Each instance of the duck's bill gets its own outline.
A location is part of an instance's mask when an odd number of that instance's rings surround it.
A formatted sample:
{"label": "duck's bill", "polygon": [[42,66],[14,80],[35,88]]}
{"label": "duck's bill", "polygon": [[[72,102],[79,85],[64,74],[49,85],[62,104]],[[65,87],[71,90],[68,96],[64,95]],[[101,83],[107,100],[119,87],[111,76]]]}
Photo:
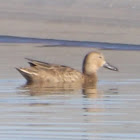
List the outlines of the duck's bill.
{"label": "duck's bill", "polygon": [[115,71],[119,71],[118,68],[117,68],[113,66],[108,63],[106,63],[102,66],[104,67],[111,70]]}

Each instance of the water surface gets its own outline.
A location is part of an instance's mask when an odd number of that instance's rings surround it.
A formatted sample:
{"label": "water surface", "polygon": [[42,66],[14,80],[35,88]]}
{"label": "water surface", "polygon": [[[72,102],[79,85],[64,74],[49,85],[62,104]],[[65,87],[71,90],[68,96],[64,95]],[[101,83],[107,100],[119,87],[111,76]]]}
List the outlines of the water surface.
{"label": "water surface", "polygon": [[41,44],[43,48],[44,47],[47,47],[52,46],[57,47],[55,46],[59,47],[57,46],[66,47],[88,47],[102,49],[121,50],[140,50],[140,46],[139,44],[135,45],[137,44],[127,44],[115,43],[101,42],[85,41],[66,40],[58,39],[48,39],[36,38],[24,37],[12,36],[8,36],[0,35],[0,42],[3,43],[32,43]]}
{"label": "water surface", "polygon": [[[42,0],[15,0],[11,2],[10,0],[0,0],[0,88],[0,139],[5,140],[93,140],[140,140],[140,86],[140,56],[139,52],[140,48],[140,0],[128,0],[124,1],[120,0],[109,1],[97,0]],[[81,70],[82,61],[84,56],[89,52],[97,49],[103,53],[108,61],[119,68],[120,72],[112,72],[101,68],[98,73],[98,84],[97,89],[81,90],[83,89],[68,89],[40,88],[36,89],[23,86],[26,82],[22,76],[16,71],[15,67],[28,66],[27,62],[24,58],[31,58],[52,63],[67,65],[79,70]]]}
{"label": "water surface", "polygon": [[28,65],[24,57],[28,57],[54,63],[68,65],[80,70],[83,58],[86,53],[93,50],[93,48],[80,48],[42,47],[37,47],[39,44],[23,44],[1,43],[0,50],[1,59],[0,78],[0,108],[1,112],[0,121],[0,135],[1,139],[8,140],[20,139],[21,140],[29,139],[38,140],[46,139],[61,140],[94,140],[104,140],[108,139],[113,140],[121,140],[140,139],[140,110],[139,112],[140,104],[140,97],[139,93],[140,89],[140,77],[139,72],[140,66],[139,62],[140,58],[139,52],[135,51],[120,51],[102,50],[109,62],[120,68],[120,72],[112,72],[108,70],[102,69],[98,72],[99,80],[97,89],[84,90],[80,89],[74,90],[62,90],[64,89],[55,90],[52,88],[42,90],[38,89],[34,90],[22,86],[26,83],[24,79],[13,67],[26,66]]}

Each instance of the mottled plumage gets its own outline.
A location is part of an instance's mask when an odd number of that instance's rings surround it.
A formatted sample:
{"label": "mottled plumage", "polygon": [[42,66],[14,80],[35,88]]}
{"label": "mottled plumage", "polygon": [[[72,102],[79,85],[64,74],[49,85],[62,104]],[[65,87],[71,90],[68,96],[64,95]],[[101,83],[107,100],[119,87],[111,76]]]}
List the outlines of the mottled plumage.
{"label": "mottled plumage", "polygon": [[57,83],[79,83],[87,85],[87,84],[91,84],[95,85],[97,80],[96,71],[97,73],[98,68],[102,67],[103,66],[112,70],[117,71],[118,69],[112,66],[107,63],[106,62],[102,54],[97,52],[89,52],[85,57],[83,63],[83,72],[81,72],[72,68],[66,66],[60,65],[51,64],[35,60],[29,59],[27,58],[28,62],[29,60],[30,67],[28,68],[17,68],[18,71],[26,78],[28,83],[47,83],[54,83],[54,85]]}

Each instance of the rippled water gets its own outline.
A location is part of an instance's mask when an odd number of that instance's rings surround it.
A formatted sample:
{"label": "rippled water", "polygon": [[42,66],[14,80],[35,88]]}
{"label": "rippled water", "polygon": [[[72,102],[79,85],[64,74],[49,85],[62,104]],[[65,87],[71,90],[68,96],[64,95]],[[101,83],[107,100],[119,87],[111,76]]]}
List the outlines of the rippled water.
{"label": "rippled water", "polygon": [[[130,0],[125,1],[121,0],[114,1],[92,0],[37,0],[15,0],[12,2],[8,0],[1,1],[0,8],[0,98],[0,140],[140,140],[140,51],[140,38],[140,2],[137,0],[134,1]],[[70,66],[81,71],[82,59],[88,52],[97,50],[102,52],[110,63],[119,68],[119,72],[113,72],[102,69],[99,70],[98,75],[99,80],[97,89],[71,89],[35,88],[24,86],[25,82],[24,78],[16,71],[15,67],[21,67],[28,66],[27,61],[23,58],[31,58],[42,61]]]}
{"label": "rippled water", "polygon": [[[139,107],[140,109],[139,81],[130,81],[118,83],[114,83],[119,88],[115,89],[111,89],[108,87],[112,87],[112,82],[109,81],[99,82],[100,89],[98,94],[91,90],[89,94],[82,91],[81,90],[68,92],[60,91],[53,93],[46,92],[41,95],[33,95],[29,89],[23,89],[18,87],[23,84],[24,84],[25,80],[15,80],[0,80],[0,108],[1,112],[0,121],[0,137],[3,139],[34,139],[71,139],[78,140],[109,139],[113,140],[117,139],[140,139],[140,135],[139,131],[140,125],[140,114]],[[125,88],[129,86],[129,89]]]}
{"label": "rippled water", "polygon": [[[25,81],[23,77],[13,68],[15,67],[27,65],[23,57],[29,56],[32,58],[36,57],[40,60],[50,61],[56,63],[66,64],[78,69],[81,67],[82,59],[85,54],[94,49],[88,48],[82,48],[79,52],[79,48],[52,48],[50,47],[46,48],[35,47],[37,44],[1,44],[0,49],[1,56],[0,77],[0,113],[1,111],[0,120],[0,138],[4,140],[13,140],[17,139],[24,140],[40,140],[44,139],[63,140],[120,140],[140,139],[140,81],[139,70],[140,66],[139,62],[140,58],[139,52],[131,51],[102,51],[109,61],[118,67],[120,71],[119,73],[112,72],[102,69],[98,74],[99,78],[98,87],[97,89],[81,90],[83,89],[75,90],[70,89],[66,90],[61,89],[57,90],[51,89],[37,89],[33,90],[28,87],[24,87]],[[69,51],[69,55],[65,53]]]}

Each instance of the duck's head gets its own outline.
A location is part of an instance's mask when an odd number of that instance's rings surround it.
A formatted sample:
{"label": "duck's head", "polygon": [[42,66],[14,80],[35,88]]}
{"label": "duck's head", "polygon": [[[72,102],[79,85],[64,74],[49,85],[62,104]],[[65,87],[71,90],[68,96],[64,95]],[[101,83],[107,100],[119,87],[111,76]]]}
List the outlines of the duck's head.
{"label": "duck's head", "polygon": [[97,71],[100,67],[104,67],[114,71],[118,71],[119,70],[115,67],[106,62],[104,57],[101,53],[97,52],[91,52],[87,54],[84,59],[83,64],[83,73],[86,74],[90,75],[96,73]]}

